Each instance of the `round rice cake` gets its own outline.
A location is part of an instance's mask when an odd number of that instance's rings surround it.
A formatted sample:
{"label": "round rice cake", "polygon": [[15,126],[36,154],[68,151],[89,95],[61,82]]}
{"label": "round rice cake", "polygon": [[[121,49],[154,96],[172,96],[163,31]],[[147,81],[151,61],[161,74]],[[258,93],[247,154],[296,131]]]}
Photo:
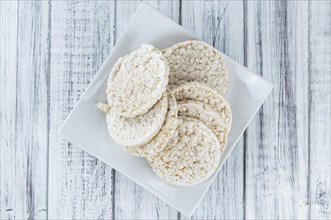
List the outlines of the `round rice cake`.
{"label": "round rice cake", "polygon": [[221,153],[219,140],[211,130],[202,122],[193,118],[183,117],[179,117],[179,123],[177,127],[178,135],[171,139],[167,145],[166,149],[156,154],[152,157],[148,157],[147,159],[154,172],[160,177],[172,184],[184,186],[195,185],[207,179],[216,171],[220,161]]}
{"label": "round rice cake", "polygon": [[209,105],[202,102],[189,100],[187,101],[182,101],[178,103],[178,115],[197,119],[201,121],[209,128],[214,132],[218,139],[220,143],[221,147],[221,151],[224,152],[227,142],[227,137],[229,129],[228,122],[228,118],[224,118]]}
{"label": "round rice cake", "polygon": [[169,141],[173,136],[176,130],[176,129],[178,122],[178,111],[176,101],[173,95],[168,95],[168,111],[166,117],[166,119],[161,129],[157,135],[148,143],[144,145],[137,147],[130,147],[124,146],[125,151],[126,150],[133,155],[141,157],[146,157],[151,156],[160,151],[163,150]]}
{"label": "round rice cake", "polygon": [[172,93],[175,97],[177,102],[190,100],[197,101],[205,103],[209,105],[216,111],[217,111],[224,120],[224,124],[228,131],[230,130],[232,122],[232,115],[230,106],[223,96],[215,90],[204,84],[195,82],[189,82],[173,90]]}
{"label": "round rice cake", "polygon": [[221,54],[218,50],[206,43],[199,41],[195,41],[191,40],[175,44],[175,45],[167,49],[164,54],[169,64],[170,69],[169,82],[170,88],[176,87],[181,85],[187,82],[200,82],[208,84],[211,87],[222,93],[224,95],[226,90],[228,86],[228,70],[225,62]]}
{"label": "round rice cake", "polygon": [[123,146],[132,147],[137,147],[145,144],[152,140],[156,136],[160,130],[165,120],[167,112],[168,106],[168,100],[166,92],[163,97],[156,103],[156,105],[143,115],[140,115],[134,118],[128,118],[121,116],[111,109],[106,112],[106,116],[107,128],[110,135],[114,141]]}
{"label": "round rice cake", "polygon": [[144,114],[155,105],[155,104],[162,96],[166,89],[168,83],[169,71],[168,63],[163,54],[163,53],[151,45],[142,45],[140,48],[132,52],[132,53],[121,58],[115,63],[108,79],[107,90],[107,99],[109,104],[113,110],[118,112],[119,115],[132,118],[133,117]]}

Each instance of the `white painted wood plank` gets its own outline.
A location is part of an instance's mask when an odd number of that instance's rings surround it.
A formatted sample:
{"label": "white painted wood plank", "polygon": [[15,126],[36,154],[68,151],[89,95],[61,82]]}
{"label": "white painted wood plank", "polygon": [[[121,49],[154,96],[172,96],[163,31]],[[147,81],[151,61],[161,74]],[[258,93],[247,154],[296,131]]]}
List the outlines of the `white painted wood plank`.
{"label": "white painted wood plank", "polygon": [[9,218],[26,219],[45,218],[47,210],[47,144],[48,138],[47,129],[48,123],[47,106],[48,102],[47,91],[47,74],[48,66],[47,59],[48,7],[47,2],[24,2],[15,3],[11,2],[1,2],[1,125],[1,193],[1,213],[0,218]]}
{"label": "white painted wood plank", "polygon": [[83,93],[110,51],[113,43],[113,28],[114,4],[109,2],[101,1],[62,1],[58,2],[51,2],[51,66],[50,89],[50,118],[49,175],[49,219],[108,219],[112,217],[112,181],[111,168],[81,149],[58,136],[58,129]]}
{"label": "white painted wood plank", "polygon": [[[244,14],[244,5],[242,1],[183,1],[182,10],[182,26],[194,33],[203,40],[209,43],[238,62],[244,65],[244,26],[243,22]],[[244,162],[243,155],[244,157],[243,137],[237,145],[221,170],[219,174],[194,214],[192,219],[242,219],[244,216],[244,205],[243,201],[244,191],[244,182],[243,178]],[[184,215],[182,218],[186,218]]]}
{"label": "white painted wood plank", "polygon": [[309,185],[310,201],[310,219],[331,219],[331,193],[330,189],[331,185],[331,135],[331,71],[331,1],[319,2],[312,1],[309,6],[309,28],[310,32],[309,39],[310,45],[309,49],[310,53],[309,60],[309,71],[310,75],[309,82],[309,97],[310,103],[309,110],[309,129],[310,159],[309,163],[310,179]]}
{"label": "white painted wood plank", "polygon": [[247,50],[248,68],[259,73],[274,84],[274,90],[247,130],[246,165],[245,169],[246,177],[246,218],[251,219],[308,219],[308,198],[307,194],[308,174],[308,132],[307,128],[308,114],[307,84],[308,74],[308,27],[308,5],[306,1],[295,2],[289,1],[285,2],[273,1],[269,2],[263,1],[247,2]]}
{"label": "white painted wood plank", "polygon": [[18,210],[14,210],[15,205],[14,192],[15,175],[13,171],[15,170],[15,148],[12,147],[16,145],[16,137],[15,133],[16,123],[16,113],[14,115],[16,103],[16,76],[17,52],[16,54],[17,46],[17,6],[18,8],[17,2],[0,2],[0,219],[13,219],[16,213],[20,215]]}
{"label": "white painted wood plank", "polygon": [[[115,211],[114,215],[115,219],[177,219],[177,211],[169,206],[152,194],[136,184],[118,172],[116,172],[115,193]],[[118,1],[116,5],[116,35],[118,39],[136,10],[140,3],[139,1]],[[179,1],[146,1],[164,14],[177,21],[179,17]]]}

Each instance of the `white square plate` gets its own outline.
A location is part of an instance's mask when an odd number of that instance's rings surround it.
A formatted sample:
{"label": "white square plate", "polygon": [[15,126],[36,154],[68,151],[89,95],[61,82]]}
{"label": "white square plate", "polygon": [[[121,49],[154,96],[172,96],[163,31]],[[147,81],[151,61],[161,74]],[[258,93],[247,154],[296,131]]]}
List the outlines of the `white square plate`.
{"label": "white square plate", "polygon": [[[105,115],[96,108],[97,103],[106,101],[106,80],[113,65],[119,57],[129,53],[144,43],[148,43],[154,45],[159,48],[165,48],[179,42],[191,39],[197,39],[196,37],[145,3],[142,3],[139,7],[123,34],[93,80],[60,129],[60,134],[70,141],[111,166],[112,167],[154,194],[187,216],[191,216],[214,179],[218,172],[206,181],[200,184],[190,187],[181,187],[170,185],[155,175],[144,158],[134,157],[127,153],[109,137],[106,127]],[[251,120],[267,97],[272,89],[272,84],[268,82],[261,77],[249,71],[244,67],[228,57],[223,55],[229,70],[229,87],[226,94],[226,97],[231,107],[233,115],[233,121],[232,128],[229,134],[228,145],[226,150],[221,159],[218,171],[221,167],[248,125]]]}

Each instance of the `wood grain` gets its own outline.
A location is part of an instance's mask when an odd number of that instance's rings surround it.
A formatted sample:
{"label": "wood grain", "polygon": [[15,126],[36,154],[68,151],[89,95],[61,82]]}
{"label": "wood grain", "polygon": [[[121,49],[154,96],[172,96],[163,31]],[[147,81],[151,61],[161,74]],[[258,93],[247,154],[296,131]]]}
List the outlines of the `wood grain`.
{"label": "wood grain", "polygon": [[[183,27],[191,31],[203,40],[209,43],[238,62],[244,65],[244,23],[243,25],[244,12],[243,1],[226,2],[222,1],[183,1],[182,6],[182,23]],[[198,207],[192,219],[242,219],[244,216],[244,203],[243,199],[244,193],[244,162],[243,155],[244,157],[243,139],[241,139],[224,165],[215,181]]]}
{"label": "wood grain", "polygon": [[265,103],[247,130],[246,143],[246,162],[245,166],[246,180],[246,218],[253,219],[289,219],[308,218],[307,187],[308,181],[307,164],[308,160],[307,127],[308,100],[307,95],[308,58],[307,54],[308,44],[307,38],[308,34],[308,2],[247,2],[247,50],[248,68],[259,73],[274,84],[274,90]]}
{"label": "wood grain", "polygon": [[[177,219],[177,211],[149,192],[136,184],[118,172],[116,172],[115,191],[115,207],[114,218],[117,219]],[[133,14],[136,10],[140,3],[139,1],[132,1],[128,2],[118,1],[116,5],[116,35],[118,39],[131,18]],[[176,21],[179,19],[179,1],[146,1],[164,14]]]}
{"label": "wood grain", "polygon": [[[15,217],[16,213],[22,216],[16,209],[14,193],[15,188],[14,185],[16,177],[13,171],[15,170],[15,164],[11,161],[15,161],[15,148],[11,148],[16,145],[16,137],[15,133],[16,125],[16,114],[14,114],[16,107],[16,86],[17,82],[16,78],[17,50],[17,27],[12,28],[18,21],[18,7],[17,2],[0,2],[0,32],[1,36],[0,45],[0,112],[0,187],[0,219],[12,219]],[[5,133],[5,130],[10,131]]]}
{"label": "wood grain", "polygon": [[322,219],[331,219],[331,194],[330,190],[331,182],[331,149],[331,131],[331,55],[331,4],[329,1],[320,3],[312,1],[309,5],[309,82],[309,144],[310,148],[309,167],[309,199],[310,209],[309,218]]}
{"label": "wood grain", "polygon": [[91,81],[112,47],[113,41],[113,26],[114,6],[106,2],[90,1],[75,2],[71,1],[61,1],[59,2],[51,2],[51,46],[50,111],[49,182],[49,212],[48,217],[52,219],[108,219],[112,217],[112,181],[111,168],[79,148],[58,136],[58,130],[60,126]]}
{"label": "wood grain", "polygon": [[47,2],[1,2],[1,117],[1,203],[1,211],[0,218],[11,218],[26,219],[45,218],[47,205],[47,149],[48,135],[47,130],[48,122],[47,105],[48,101],[47,92],[47,71],[48,67],[47,56],[48,52],[47,41],[48,25],[47,21],[48,15]]}
{"label": "wood grain", "polygon": [[[0,163],[1,161],[0,170],[0,219],[13,219],[17,211],[14,211],[15,204],[14,195],[14,190],[15,176],[13,172],[15,165],[11,162],[15,160],[15,153],[14,149],[11,150],[12,146],[15,146],[16,138],[14,133],[16,125],[16,114],[11,114],[15,112],[16,102],[16,79],[17,41],[15,37],[17,34],[17,28],[11,28],[11,25],[17,24],[17,2],[0,2],[0,32],[1,36],[0,45],[0,72],[1,70],[0,79]],[[10,132],[4,132],[4,130],[9,130]]]}

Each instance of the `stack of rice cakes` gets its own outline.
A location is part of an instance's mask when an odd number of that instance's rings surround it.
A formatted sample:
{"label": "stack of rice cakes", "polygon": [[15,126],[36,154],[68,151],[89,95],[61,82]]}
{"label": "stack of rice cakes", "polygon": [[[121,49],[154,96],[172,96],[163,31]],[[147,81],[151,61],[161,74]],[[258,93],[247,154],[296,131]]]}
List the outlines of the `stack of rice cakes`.
{"label": "stack of rice cakes", "polygon": [[128,152],[133,155],[146,158],[156,175],[172,184],[183,186],[195,185],[207,179],[217,170],[221,156],[226,147],[228,135],[231,128],[232,116],[230,107],[224,97],[228,84],[228,71],[220,52],[211,46],[201,41],[186,41],[174,45],[161,51],[151,45],[144,45],[130,54],[120,58],[115,64],[110,74],[106,91],[108,104],[98,104],[99,109],[103,111],[106,115],[107,128],[110,136]]}

